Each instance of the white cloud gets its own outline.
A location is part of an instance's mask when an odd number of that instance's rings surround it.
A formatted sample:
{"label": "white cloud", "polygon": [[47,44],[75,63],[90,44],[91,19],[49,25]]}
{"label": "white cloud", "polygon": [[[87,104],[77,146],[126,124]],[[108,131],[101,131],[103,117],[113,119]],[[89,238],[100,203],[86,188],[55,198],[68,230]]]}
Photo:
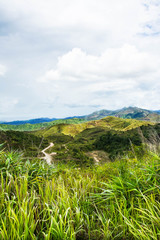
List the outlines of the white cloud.
{"label": "white cloud", "polygon": [[5,96],[1,96],[0,101],[0,113],[3,114],[7,113],[15,109],[15,107],[18,103],[19,102],[17,98],[14,98]]}
{"label": "white cloud", "polygon": [[[6,106],[8,116],[25,116],[26,119],[29,115],[46,116],[57,116],[78,115],[90,112],[99,108],[117,108],[130,105],[135,105],[148,108],[159,108],[158,104],[160,100],[159,87],[159,83],[160,73],[159,69],[160,49],[160,17],[159,13],[160,9],[159,0],[98,0],[26,0],[0,0],[0,46],[1,44],[0,53],[1,58],[0,62],[4,62],[10,67],[6,77],[8,81],[1,81],[0,90],[0,96],[4,93],[7,99],[20,99],[20,103],[14,105],[14,107],[9,107],[12,101]],[[5,67],[0,65],[0,76],[4,75],[5,71]],[[1,108],[4,106],[1,102]]]}
{"label": "white cloud", "polygon": [[60,57],[59,56],[58,62],[56,68],[51,70],[47,71],[45,75],[38,80],[44,82],[49,82],[54,81],[61,82],[59,81],[88,82],[111,82],[121,79],[128,81],[128,79],[136,79],[153,72],[157,70],[159,63],[155,57],[147,53],[142,52],[137,50],[136,47],[129,45],[125,45],[120,48],[112,48],[105,51],[102,55],[98,56],[91,55],[87,54],[80,49],[76,48]]}
{"label": "white cloud", "polygon": [[[4,19],[8,20],[23,28],[25,27],[29,29],[50,29],[52,30],[59,29],[59,31],[66,29],[77,29],[82,32],[87,29],[96,33],[107,31],[109,37],[129,38],[138,32],[141,32],[145,23],[151,23],[157,26],[157,19],[159,15],[158,7],[155,3],[155,1],[145,0],[132,0],[128,1],[124,0],[118,1],[120,0],[99,0],[101,1],[93,0],[70,0],[66,1],[62,0],[27,0],[29,1],[21,0],[6,0],[1,2],[0,9],[3,13]],[[144,6],[144,2],[148,6],[147,10]]]}
{"label": "white cloud", "polygon": [[[80,108],[85,108],[93,106],[98,106],[101,108],[116,109],[124,106],[135,105],[143,107],[153,107],[158,108],[158,102],[157,97],[159,99],[157,87],[152,88],[158,84],[160,75],[159,68],[160,61],[157,57],[145,52],[139,51],[135,46],[125,45],[120,48],[112,48],[108,49],[101,55],[97,56],[88,54],[80,49],[76,48],[60,57],[58,59],[56,67],[47,71],[44,75],[37,80],[37,86],[39,90],[39,94],[45,99],[49,99],[48,101],[60,108],[68,106],[84,106]],[[155,93],[155,99],[153,99],[153,93]]]}
{"label": "white cloud", "polygon": [[1,76],[5,75],[7,68],[6,70],[6,66],[0,64],[0,76]]}
{"label": "white cloud", "polygon": [[[28,17],[28,23],[36,24],[42,27],[55,27],[53,26],[63,27],[67,25],[74,26],[72,25],[82,24],[95,27],[94,25],[100,26],[101,22],[103,27],[105,25],[110,25],[109,22],[103,22],[107,18],[115,22],[117,21],[113,16],[115,13],[125,18],[124,13],[128,16],[133,17],[133,12],[136,12],[136,16],[140,16],[140,13],[142,9],[141,4],[144,1],[140,0],[130,0],[130,2],[123,0],[120,1],[116,0],[111,1],[101,0],[97,2],[97,0],[80,0],[82,1],[74,0],[65,1],[63,0],[28,0],[29,1],[21,0],[12,0],[12,5],[10,0],[6,0],[1,3],[1,8],[5,13],[6,17],[15,20],[20,18],[27,22]],[[138,9],[135,8],[138,6]]]}

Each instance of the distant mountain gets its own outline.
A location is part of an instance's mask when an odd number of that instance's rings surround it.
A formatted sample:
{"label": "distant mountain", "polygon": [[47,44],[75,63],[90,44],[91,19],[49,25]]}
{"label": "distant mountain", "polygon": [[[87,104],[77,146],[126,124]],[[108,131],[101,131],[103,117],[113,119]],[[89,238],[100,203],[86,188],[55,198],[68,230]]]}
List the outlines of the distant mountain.
{"label": "distant mountain", "polygon": [[153,112],[160,114],[160,110],[156,110]]}
{"label": "distant mountain", "polygon": [[117,117],[125,119],[133,119],[149,121],[156,122],[160,123],[160,110],[155,110],[157,111],[143,109],[136,107],[127,107],[117,110],[102,110],[96,111],[91,114],[83,116],[78,116],[68,117],[63,119],[57,118],[40,118],[27,120],[21,121],[4,122],[0,122],[0,124],[11,125],[17,125],[34,124],[47,123],[52,122],[56,120],[78,119],[81,119],[85,121],[98,120],[103,118],[109,116]]}
{"label": "distant mountain", "polygon": [[160,111],[155,111],[143,109],[136,107],[127,107],[117,110],[102,110],[94,112],[93,113],[86,116],[85,119],[88,121],[92,120],[96,120],[101,119],[108,116],[112,116],[127,119],[132,119],[143,120],[156,122],[160,122]]}
{"label": "distant mountain", "polygon": [[40,123],[49,122],[57,120],[57,118],[51,118],[53,119],[47,118],[39,118],[35,119],[26,120],[18,121],[20,120],[8,122],[1,122],[1,124],[10,125],[16,125],[31,124],[36,124]]}
{"label": "distant mountain", "polygon": [[62,120],[73,119],[80,119],[80,118],[84,119],[86,117],[84,116],[72,116],[74,117],[69,117],[61,119],[62,118],[41,118],[26,120],[19,120],[15,121],[7,122],[0,121],[0,124],[7,125],[18,125],[33,124],[37,124],[51,122],[58,120]]}

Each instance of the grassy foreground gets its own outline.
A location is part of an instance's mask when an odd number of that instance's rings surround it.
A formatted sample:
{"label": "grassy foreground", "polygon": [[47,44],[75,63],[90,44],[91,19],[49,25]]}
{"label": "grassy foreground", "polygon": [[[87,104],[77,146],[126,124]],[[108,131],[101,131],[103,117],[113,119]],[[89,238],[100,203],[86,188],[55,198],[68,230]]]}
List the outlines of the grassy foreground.
{"label": "grassy foreground", "polygon": [[84,240],[125,239],[143,239],[147,240],[154,239],[160,239],[160,160],[158,156],[148,151],[143,159],[131,158],[126,157],[123,159],[113,162],[109,162],[101,166],[94,166],[89,168],[79,169],[66,165],[49,166],[38,159],[33,162],[24,161],[20,153],[14,152],[5,152],[0,150],[0,167],[1,171],[0,186],[0,239],[10,240],[15,239],[19,240],[23,239],[68,240]]}

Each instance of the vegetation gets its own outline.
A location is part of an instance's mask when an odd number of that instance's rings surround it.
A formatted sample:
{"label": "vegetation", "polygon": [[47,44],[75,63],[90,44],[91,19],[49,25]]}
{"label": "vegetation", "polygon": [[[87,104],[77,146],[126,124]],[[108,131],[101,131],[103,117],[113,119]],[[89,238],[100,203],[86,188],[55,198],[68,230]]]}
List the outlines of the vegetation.
{"label": "vegetation", "polygon": [[[108,117],[103,119],[94,121],[87,122],[79,124],[59,124],[40,130],[33,132],[5,131],[0,131],[0,143],[5,142],[5,147],[9,150],[11,149],[23,151],[25,157],[43,157],[41,151],[45,148],[52,142],[54,143],[54,146],[48,150],[48,153],[56,152],[57,154],[53,156],[55,161],[71,162],[78,165],[78,166],[91,164],[95,158],[95,156],[92,156],[99,153],[94,151],[103,151],[102,155],[105,156],[111,160],[114,160],[118,155],[122,155],[131,149],[131,145],[133,144],[140,147],[144,141],[148,143],[153,141],[153,137],[155,142],[158,141],[160,134],[160,124],[154,124],[147,122],[139,121],[131,119],[121,119],[114,117]],[[96,154],[92,154],[93,151]],[[152,139],[149,138],[152,136]]]}
{"label": "vegetation", "polygon": [[85,121],[86,121],[86,120],[78,118],[73,118],[69,119],[63,119],[55,120],[50,122],[46,122],[33,124],[27,123],[28,124],[14,125],[4,124],[0,124],[0,130],[7,131],[7,130],[20,131],[34,131],[48,127],[58,124],[64,123],[65,124],[74,124],[81,123]]}
{"label": "vegetation", "polygon": [[[53,119],[44,118],[40,119],[33,119],[25,121],[17,121],[9,122],[5,124],[0,124],[0,130],[4,130],[5,131],[9,130],[20,131],[35,131],[41,129],[48,128],[55,125],[60,124],[79,124],[85,122],[96,120],[98,120],[109,116],[116,117],[124,119],[133,119],[146,121],[158,123],[160,122],[160,111],[153,111],[139,108],[135,107],[129,107],[127,108],[123,108],[119,110],[113,110],[115,111],[107,110],[101,110],[85,116],[65,119],[57,119],[59,120]],[[81,129],[84,130],[85,127]],[[77,129],[74,130],[77,131]],[[74,136],[74,131],[73,134]]]}
{"label": "vegetation", "polygon": [[149,151],[145,146],[143,146],[144,156],[139,158],[139,149],[134,147],[125,157],[102,165],[90,165],[90,167],[81,167],[80,169],[72,165],[64,164],[48,165],[43,161],[36,159],[30,161],[23,158],[21,154],[17,152],[0,150],[0,167],[1,171],[0,186],[0,239],[4,239],[8,240],[13,239],[27,239],[82,240],[133,239],[156,240],[160,239],[160,159],[158,155]]}
{"label": "vegetation", "polygon": [[149,122],[141,121],[130,119],[122,119],[115,117],[107,117],[100,120],[91,121],[83,123],[77,124],[61,124],[55,125],[45,129],[41,130],[35,132],[35,135],[39,136],[48,137],[58,133],[63,133],[61,134],[68,135],[73,136],[73,137],[87,129],[100,127],[106,130],[106,129],[111,130],[125,131],[136,128],[142,126],[154,125],[153,123]]}
{"label": "vegetation", "polygon": [[[113,117],[108,117],[103,119],[79,124],[65,124],[63,123],[33,132],[5,131],[0,131],[0,143],[5,142],[0,147],[0,168],[1,172],[0,183],[0,239],[21,239],[28,240],[32,239],[57,240],[100,240],[115,239],[120,240],[129,239],[160,240],[160,159],[159,155],[160,151],[160,124],[155,124],[129,119],[121,119]],[[52,164],[48,165],[42,157],[41,151],[48,146],[52,142],[55,144],[47,150],[48,154],[55,153]]]}
{"label": "vegetation", "polygon": [[29,133],[24,132],[12,131],[0,131],[0,143],[4,143],[5,148],[9,150],[16,150],[23,151],[24,156],[29,157],[37,157],[40,151],[46,147],[48,146],[48,140],[34,135]]}

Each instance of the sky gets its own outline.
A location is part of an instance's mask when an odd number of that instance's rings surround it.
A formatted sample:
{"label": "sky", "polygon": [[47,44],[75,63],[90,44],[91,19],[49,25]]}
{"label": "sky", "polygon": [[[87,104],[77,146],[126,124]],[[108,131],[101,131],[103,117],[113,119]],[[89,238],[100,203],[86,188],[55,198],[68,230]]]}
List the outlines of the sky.
{"label": "sky", "polygon": [[61,118],[71,116],[77,116],[88,114],[101,109],[107,109],[111,110],[118,109],[129,106],[135,106],[147,109],[160,110],[160,0],[154,0],[42,0],[0,0],[0,121],[5,121],[26,119],[44,117],[52,117]]}

